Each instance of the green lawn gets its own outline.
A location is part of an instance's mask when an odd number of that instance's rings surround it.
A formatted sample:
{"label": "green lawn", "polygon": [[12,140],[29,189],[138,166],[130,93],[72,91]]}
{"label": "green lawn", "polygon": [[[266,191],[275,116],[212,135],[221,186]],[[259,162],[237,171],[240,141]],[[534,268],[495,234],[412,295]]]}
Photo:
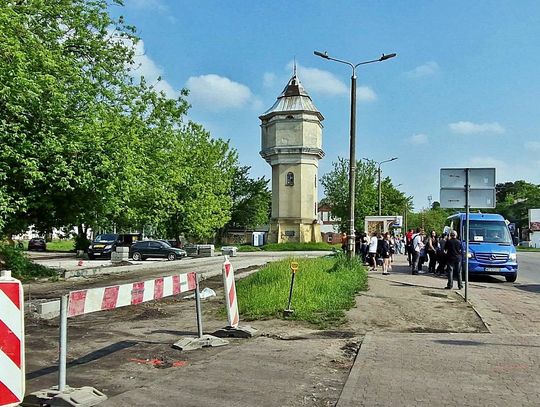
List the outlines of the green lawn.
{"label": "green lawn", "polygon": [[47,242],[47,251],[56,251],[67,252],[74,251],[74,240],[70,239],[56,239],[50,242]]}
{"label": "green lawn", "polygon": [[306,321],[322,328],[340,324],[344,319],[344,311],[355,305],[355,294],[367,288],[367,273],[365,268],[356,258],[349,262],[343,255],[339,256],[310,259],[305,258],[284,260],[266,265],[258,272],[236,283],[241,317],[248,320],[276,318],[283,318],[283,310],[287,307],[291,278],[290,261],[298,261],[299,267],[296,274],[291,308],[296,312],[289,319]]}
{"label": "green lawn", "polygon": [[518,246],[517,249],[518,252],[540,252],[540,248],[536,248],[526,247]]}
{"label": "green lawn", "polygon": [[331,251],[335,249],[340,249],[342,245],[331,245],[327,243],[323,242],[309,243],[296,243],[291,242],[287,243],[272,243],[262,246],[262,250],[267,251]]}

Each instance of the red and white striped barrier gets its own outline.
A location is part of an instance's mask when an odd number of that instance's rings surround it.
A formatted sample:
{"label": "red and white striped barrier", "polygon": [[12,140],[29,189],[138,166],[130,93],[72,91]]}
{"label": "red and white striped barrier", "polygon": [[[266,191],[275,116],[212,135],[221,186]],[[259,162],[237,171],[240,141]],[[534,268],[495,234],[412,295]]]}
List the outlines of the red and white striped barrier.
{"label": "red and white striped barrier", "polygon": [[226,305],[228,318],[229,327],[238,328],[239,322],[239,316],[235,284],[234,273],[233,267],[228,258],[228,256],[225,256],[225,260],[223,264],[223,278],[226,301]]}
{"label": "red and white striped barrier", "polygon": [[196,273],[190,271],[190,273],[164,277],[146,281],[99,288],[94,288],[83,290],[73,291],[69,293],[67,316],[72,317],[79,315],[131,305],[141,304],[140,303],[159,299],[193,290],[196,288]]}
{"label": "red and white striped barrier", "polygon": [[24,398],[25,386],[24,343],[24,317],[23,294],[21,282],[11,277],[10,271],[3,271],[0,277],[0,406],[15,406],[20,404]]}

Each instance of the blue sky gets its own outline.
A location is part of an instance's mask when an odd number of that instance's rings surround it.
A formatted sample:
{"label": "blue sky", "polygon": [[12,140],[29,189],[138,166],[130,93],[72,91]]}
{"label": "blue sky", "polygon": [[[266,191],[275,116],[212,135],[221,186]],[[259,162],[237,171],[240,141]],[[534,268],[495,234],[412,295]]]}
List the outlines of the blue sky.
{"label": "blue sky", "polygon": [[383,176],[389,176],[408,195],[413,195],[416,210],[428,205],[428,196],[439,199],[439,171],[441,167],[496,167],[498,182],[523,179],[540,185],[540,1],[487,1],[207,1],[125,0],[125,8],[111,8],[113,15],[123,14],[129,23],[135,25],[142,40],[137,49],[138,73],[151,81],[162,75],[161,89],[172,97],[183,87],[191,89],[189,118],[202,124],[216,137],[231,140],[231,145],[238,150],[240,163],[251,166],[253,176],[270,176],[270,167],[260,156],[260,115],[273,104],[291,75],[293,59],[297,61],[299,78],[324,117],[323,148],[326,154],[319,167],[319,176],[329,171],[338,156],[349,157],[350,67],[313,56],[313,50],[327,51],[331,56],[356,62],[378,58],[383,53],[397,52],[395,59],[360,67],[358,74],[357,158],[367,157],[379,161],[395,156],[400,159],[383,165]]}

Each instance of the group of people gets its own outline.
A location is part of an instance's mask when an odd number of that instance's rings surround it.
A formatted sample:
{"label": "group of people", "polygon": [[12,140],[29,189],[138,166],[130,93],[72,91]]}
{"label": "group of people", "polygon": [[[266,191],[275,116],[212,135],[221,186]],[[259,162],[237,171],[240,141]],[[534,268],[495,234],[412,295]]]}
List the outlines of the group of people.
{"label": "group of people", "polygon": [[448,280],[446,289],[452,289],[455,276],[457,279],[459,290],[463,287],[461,271],[462,249],[461,243],[457,238],[457,232],[451,231],[449,235],[445,233],[439,236],[433,230],[427,237],[423,229],[417,227],[416,232],[412,229],[407,232],[405,236],[407,257],[413,275],[420,272],[424,263],[428,262],[428,272],[440,275],[446,272]]}
{"label": "group of people", "polygon": [[[421,273],[424,263],[427,263],[427,272],[439,275],[447,273],[448,280],[446,289],[452,289],[455,276],[460,290],[463,286],[461,272],[462,247],[455,231],[451,231],[449,235],[445,233],[439,236],[434,230],[427,237],[423,229],[417,227],[416,231],[411,229],[404,235],[393,235],[387,232],[381,234],[374,232],[369,237],[366,233],[357,234],[355,240],[355,251],[357,255],[362,257],[362,261],[370,267],[370,271],[377,271],[378,266],[382,267],[382,275],[389,275],[392,268],[393,259],[395,254],[406,254],[413,275]],[[342,250],[347,251],[347,239],[345,234],[342,240]]]}

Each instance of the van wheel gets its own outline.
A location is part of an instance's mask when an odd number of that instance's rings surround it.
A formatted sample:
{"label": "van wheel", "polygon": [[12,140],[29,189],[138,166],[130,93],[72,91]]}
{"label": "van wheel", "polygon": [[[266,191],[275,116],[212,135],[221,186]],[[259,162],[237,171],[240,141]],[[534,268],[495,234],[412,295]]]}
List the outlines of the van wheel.
{"label": "van wheel", "polygon": [[141,253],[137,252],[134,252],[132,256],[132,259],[135,261],[140,261],[142,260],[142,256]]}
{"label": "van wheel", "polygon": [[510,275],[506,275],[505,277],[507,282],[515,282],[517,278],[517,273],[514,273]]}

